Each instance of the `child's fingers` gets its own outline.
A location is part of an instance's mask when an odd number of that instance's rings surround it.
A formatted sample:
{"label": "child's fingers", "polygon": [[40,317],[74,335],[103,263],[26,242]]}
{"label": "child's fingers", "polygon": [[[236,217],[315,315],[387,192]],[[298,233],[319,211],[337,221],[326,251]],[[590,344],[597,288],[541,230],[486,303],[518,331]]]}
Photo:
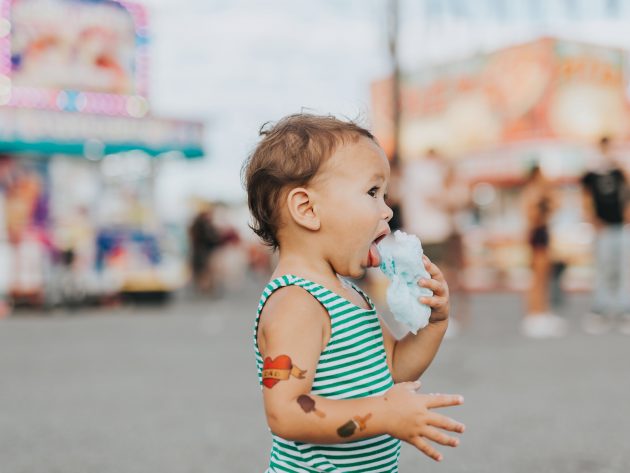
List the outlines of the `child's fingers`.
{"label": "child's fingers", "polygon": [[440,394],[438,395],[426,395],[426,407],[431,409],[436,408],[454,406],[463,404],[463,397],[460,395]]}
{"label": "child's fingers", "polygon": [[449,417],[439,414],[435,412],[430,412],[428,415],[428,421],[427,423],[435,427],[445,430],[458,433],[464,433],[465,429],[465,425]]}
{"label": "child's fingers", "polygon": [[447,298],[443,297],[434,296],[430,297],[423,297],[419,298],[420,302],[433,308],[440,308],[446,305],[447,301]]}
{"label": "child's fingers", "polygon": [[443,280],[444,279],[442,271],[440,270],[438,266],[430,261],[426,255],[423,255],[423,261],[425,265],[425,267],[428,272],[433,279]]}
{"label": "child's fingers", "polygon": [[430,289],[437,295],[442,295],[445,291],[446,287],[444,282],[433,279],[425,279],[423,278],[418,281],[419,286]]}
{"label": "child's fingers", "polygon": [[423,438],[419,437],[414,437],[409,440],[409,443],[415,447],[426,455],[433,459],[437,461],[442,461],[442,455],[434,448],[430,445]]}
{"label": "child's fingers", "polygon": [[434,427],[428,426],[423,429],[423,436],[432,441],[442,445],[453,447],[457,447],[459,444],[459,439],[448,435],[437,429]]}

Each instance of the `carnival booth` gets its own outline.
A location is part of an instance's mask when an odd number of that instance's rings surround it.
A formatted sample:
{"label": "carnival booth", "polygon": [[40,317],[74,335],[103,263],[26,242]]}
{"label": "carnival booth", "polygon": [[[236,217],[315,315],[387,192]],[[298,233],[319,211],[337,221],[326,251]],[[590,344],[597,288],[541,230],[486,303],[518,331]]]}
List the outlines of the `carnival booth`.
{"label": "carnival booth", "polygon": [[134,3],[110,0],[3,0],[0,9],[0,217],[0,249],[9,256],[1,261],[0,281],[6,281],[0,291],[12,294],[17,301],[52,304],[97,299],[123,292],[170,292],[185,281],[185,260],[180,243],[157,214],[154,203],[155,179],[165,161],[202,157],[203,124],[154,116],[151,112],[148,91],[147,17],[144,8]]}
{"label": "carnival booth", "polygon": [[[544,173],[555,183],[561,198],[560,208],[555,215],[552,228],[552,250],[556,261],[567,268],[563,277],[565,287],[571,289],[587,288],[591,279],[590,264],[593,229],[584,221],[581,211],[579,178],[595,155],[595,146],[602,136],[610,137],[623,155],[630,129],[630,112],[627,99],[626,52],[622,50],[550,38],[543,39],[405,75],[401,84],[401,105],[400,154],[403,164],[422,159],[429,149],[437,150],[452,160],[458,176],[470,189],[473,208],[459,221],[464,239],[464,266],[466,285],[472,289],[520,289],[528,284],[528,248],[525,242],[524,219],[519,205],[520,193],[527,174],[534,164],[540,165]],[[391,100],[391,78],[372,83],[373,126],[378,139],[390,154],[393,148],[393,126]]]}

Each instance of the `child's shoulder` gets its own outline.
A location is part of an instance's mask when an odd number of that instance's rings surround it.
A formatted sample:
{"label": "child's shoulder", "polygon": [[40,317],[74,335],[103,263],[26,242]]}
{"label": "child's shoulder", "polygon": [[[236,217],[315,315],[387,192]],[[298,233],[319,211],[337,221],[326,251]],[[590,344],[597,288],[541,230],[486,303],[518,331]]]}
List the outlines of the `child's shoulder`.
{"label": "child's shoulder", "polygon": [[307,335],[313,340],[322,340],[317,342],[323,348],[326,344],[330,335],[330,323],[327,311],[317,300],[303,288],[295,285],[289,285],[276,289],[268,298],[259,315],[257,332],[258,342],[261,353],[265,352],[270,344],[280,343],[284,345],[287,341],[299,339],[304,343]]}
{"label": "child's shoulder", "polygon": [[304,322],[309,319],[324,321],[327,320],[321,318],[323,314],[327,319],[327,311],[317,299],[304,288],[297,285],[287,285],[276,289],[267,298],[260,314],[261,324],[264,320],[265,325],[272,322],[283,321],[288,319],[292,322],[300,321]]}

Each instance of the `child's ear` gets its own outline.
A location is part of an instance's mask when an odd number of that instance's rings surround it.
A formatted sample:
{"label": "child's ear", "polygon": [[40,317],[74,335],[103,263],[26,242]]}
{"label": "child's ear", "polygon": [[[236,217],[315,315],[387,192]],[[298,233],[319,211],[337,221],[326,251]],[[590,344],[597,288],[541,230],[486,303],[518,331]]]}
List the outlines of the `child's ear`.
{"label": "child's ear", "polygon": [[310,230],[319,230],[320,226],[320,220],[315,208],[311,193],[307,189],[300,187],[291,190],[287,195],[287,202],[290,215],[293,220],[298,224]]}

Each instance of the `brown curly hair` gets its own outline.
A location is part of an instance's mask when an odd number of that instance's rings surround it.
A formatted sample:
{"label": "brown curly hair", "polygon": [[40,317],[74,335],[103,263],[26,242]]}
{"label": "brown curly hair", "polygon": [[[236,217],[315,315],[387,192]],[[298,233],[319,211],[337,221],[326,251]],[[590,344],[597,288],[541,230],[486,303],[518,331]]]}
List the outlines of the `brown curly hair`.
{"label": "brown curly hair", "polygon": [[343,121],[332,116],[321,116],[303,113],[286,116],[274,124],[265,123],[258,133],[263,137],[253,152],[249,155],[242,168],[242,177],[248,198],[248,204],[252,219],[250,227],[266,244],[276,250],[279,246],[277,235],[280,224],[280,216],[281,200],[287,188],[306,185],[317,173],[321,166],[335,151],[338,146],[349,141],[355,142],[362,136],[377,142],[371,132],[351,121]]}

